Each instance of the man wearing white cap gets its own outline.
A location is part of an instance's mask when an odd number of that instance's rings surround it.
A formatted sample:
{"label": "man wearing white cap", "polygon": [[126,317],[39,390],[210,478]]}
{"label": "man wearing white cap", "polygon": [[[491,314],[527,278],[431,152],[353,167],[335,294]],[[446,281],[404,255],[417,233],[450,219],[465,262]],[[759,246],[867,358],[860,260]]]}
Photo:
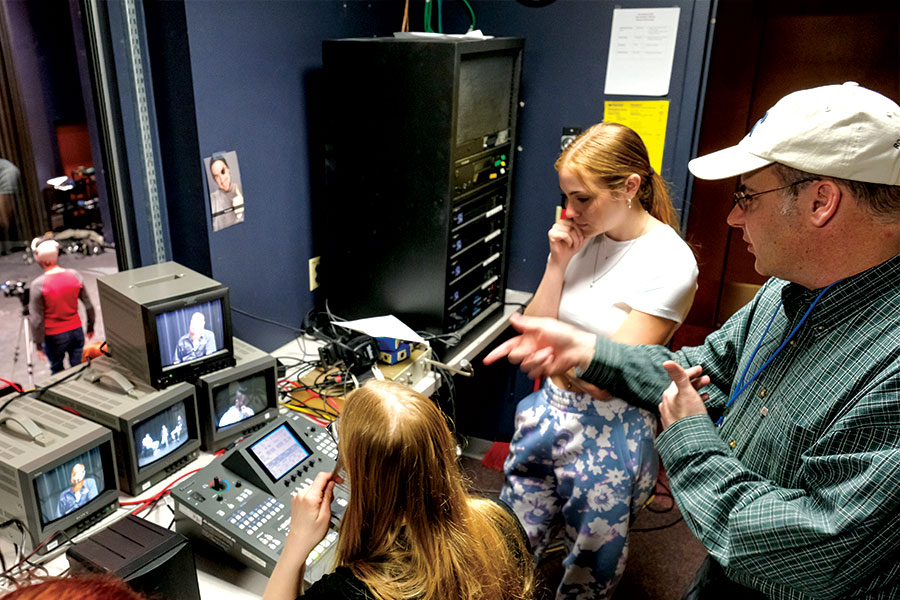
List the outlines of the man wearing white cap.
{"label": "man wearing white cap", "polygon": [[39,244],[35,250],[35,258],[45,272],[32,282],[29,308],[31,331],[39,358],[49,360],[52,374],[63,370],[64,357],[68,354],[70,367],[80,363],[85,337],[78,311],[78,300],[84,304],[87,320],[87,337],[92,339],[95,317],[93,307],[85,288],[82,276],[75,270],[62,268],[58,263],[58,243],[50,239]]}
{"label": "man wearing white cap", "polygon": [[550,319],[514,317],[511,322],[523,334],[494,349],[485,363],[506,355],[534,377],[560,373],[575,367],[582,378],[640,406],[658,408],[665,428],[656,442],[685,521],[710,553],[686,598],[900,598],[900,349],[900,106],[881,95],[852,83],[799,91],[777,102],[738,145],[694,160],[688,166],[698,179],[740,178],[728,224],[741,230],[758,272],[771,277],[757,295],[700,346],[672,352],[661,346],[622,346]]}

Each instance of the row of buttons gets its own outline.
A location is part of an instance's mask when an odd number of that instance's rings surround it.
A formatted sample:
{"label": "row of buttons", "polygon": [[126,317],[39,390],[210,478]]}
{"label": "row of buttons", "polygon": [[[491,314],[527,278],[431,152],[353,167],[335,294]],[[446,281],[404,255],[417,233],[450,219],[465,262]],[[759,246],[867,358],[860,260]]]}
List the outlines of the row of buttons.
{"label": "row of buttons", "polygon": [[274,498],[269,497],[266,501],[253,510],[249,515],[243,510],[236,511],[229,520],[230,524],[235,524],[240,530],[246,530],[247,535],[253,535],[267,522],[278,515],[284,509],[285,505]]}
{"label": "row of buttons", "polygon": [[261,533],[257,538],[259,542],[273,550],[277,549],[282,543],[280,539],[276,538],[268,533]]}
{"label": "row of buttons", "polygon": [[309,566],[321,556],[336,540],[338,536],[337,532],[330,528],[325,537],[310,553],[306,561],[306,565]]}
{"label": "row of buttons", "polygon": [[324,453],[332,459],[337,460],[337,446],[331,436],[326,433],[319,432],[314,437],[315,445],[318,450]]}

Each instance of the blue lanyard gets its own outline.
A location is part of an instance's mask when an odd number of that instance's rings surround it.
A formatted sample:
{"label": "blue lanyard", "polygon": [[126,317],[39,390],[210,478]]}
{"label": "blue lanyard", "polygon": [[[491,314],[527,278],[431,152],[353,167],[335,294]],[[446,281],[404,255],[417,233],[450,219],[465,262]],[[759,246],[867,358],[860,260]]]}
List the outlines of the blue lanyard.
{"label": "blue lanyard", "polygon": [[[767,333],[783,303],[783,301],[778,304],[754,349],[743,371],[736,390],[734,391],[725,407],[725,411],[733,404],[736,399],[759,375],[774,359],[789,342],[805,321],[823,295],[832,287],[843,279],[834,282],[823,289],[817,296],[806,311],[801,319],[783,342],[761,367],[756,371],[746,383],[743,383],[747,373]],[[716,422],[717,427],[723,424],[724,418],[724,413]]]}

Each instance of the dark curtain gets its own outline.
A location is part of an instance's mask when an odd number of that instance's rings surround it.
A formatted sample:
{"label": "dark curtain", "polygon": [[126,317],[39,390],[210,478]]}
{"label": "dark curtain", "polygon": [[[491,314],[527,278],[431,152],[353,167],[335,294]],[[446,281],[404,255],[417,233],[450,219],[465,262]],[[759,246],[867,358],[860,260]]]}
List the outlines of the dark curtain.
{"label": "dark curtain", "polygon": [[47,218],[34,163],[31,142],[25,118],[24,101],[19,87],[12,55],[12,49],[6,3],[0,1],[0,156],[16,165],[21,173],[21,191],[14,199],[12,224],[8,235],[11,240],[29,241],[46,230]]}

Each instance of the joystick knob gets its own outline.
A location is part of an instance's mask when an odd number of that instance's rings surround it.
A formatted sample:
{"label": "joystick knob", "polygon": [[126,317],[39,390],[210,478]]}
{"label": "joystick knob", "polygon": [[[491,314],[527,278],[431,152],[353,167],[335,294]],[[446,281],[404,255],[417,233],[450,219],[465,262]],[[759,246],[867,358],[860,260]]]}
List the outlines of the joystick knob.
{"label": "joystick knob", "polygon": [[214,490],[219,491],[226,489],[226,485],[220,478],[216,476],[213,480],[210,487]]}

